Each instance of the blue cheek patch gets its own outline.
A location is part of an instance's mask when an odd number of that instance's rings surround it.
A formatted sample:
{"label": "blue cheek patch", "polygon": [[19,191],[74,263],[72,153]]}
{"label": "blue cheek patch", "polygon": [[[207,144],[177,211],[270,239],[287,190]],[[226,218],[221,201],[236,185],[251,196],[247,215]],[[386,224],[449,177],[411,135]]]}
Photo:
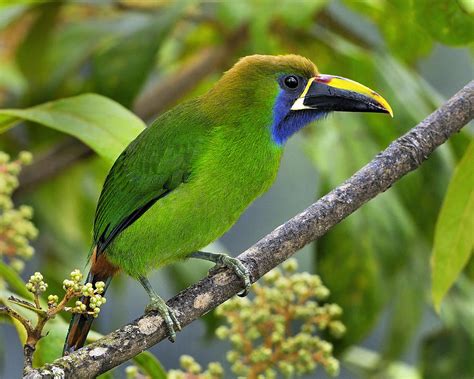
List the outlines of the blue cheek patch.
{"label": "blue cheek patch", "polygon": [[326,112],[320,112],[316,110],[305,110],[291,111],[290,109],[295,101],[294,97],[290,96],[289,94],[282,90],[277,97],[273,109],[273,123],[271,127],[272,137],[275,143],[282,146],[288,139],[290,137],[309,123],[318,119],[326,115]]}

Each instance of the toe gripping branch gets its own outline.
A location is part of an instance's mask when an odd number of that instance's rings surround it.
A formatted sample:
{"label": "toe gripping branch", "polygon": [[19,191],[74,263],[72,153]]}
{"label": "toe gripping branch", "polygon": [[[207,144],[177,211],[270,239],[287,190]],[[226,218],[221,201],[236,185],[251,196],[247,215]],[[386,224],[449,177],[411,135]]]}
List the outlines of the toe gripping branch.
{"label": "toe gripping branch", "polygon": [[155,311],[159,313],[163,319],[166,325],[168,334],[168,338],[171,342],[175,342],[176,338],[176,334],[175,329],[179,331],[181,330],[181,326],[173,309],[169,307],[166,303],[158,294],[152,287],[151,284],[146,277],[142,276],[138,278],[140,282],[147,292],[150,298],[150,302],[145,309],[145,313],[149,313]]}
{"label": "toe gripping branch", "polygon": [[249,272],[239,259],[231,257],[225,254],[219,254],[199,251],[191,254],[190,257],[210,261],[216,264],[211,270],[211,272],[220,268],[225,267],[230,269],[241,279],[244,284],[244,290],[237,295],[241,297],[245,297],[248,293],[251,285],[250,274]]}

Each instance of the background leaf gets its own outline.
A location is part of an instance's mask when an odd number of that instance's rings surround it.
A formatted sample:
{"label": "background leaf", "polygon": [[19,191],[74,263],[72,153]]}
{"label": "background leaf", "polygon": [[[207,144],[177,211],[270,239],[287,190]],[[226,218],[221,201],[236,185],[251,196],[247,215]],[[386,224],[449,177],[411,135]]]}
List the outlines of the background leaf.
{"label": "background leaf", "polygon": [[146,374],[151,378],[156,379],[167,379],[167,374],[163,367],[159,361],[154,355],[147,351],[141,353],[133,358],[134,363]]}
{"label": "background leaf", "polygon": [[[146,126],[141,120],[123,107],[111,100],[97,94],[86,94],[75,97],[59,100],[22,110],[10,109],[0,109],[0,115],[13,117],[34,122],[71,135],[79,139],[92,148],[99,155],[105,159],[111,164],[123,150],[140,132]],[[6,125],[12,126],[11,119]]]}
{"label": "background leaf", "polygon": [[26,97],[27,104],[35,103],[43,99],[43,92],[47,88],[50,73],[47,63],[47,52],[49,48],[60,10],[62,6],[62,2],[47,2],[49,3],[40,4],[33,8],[33,15],[36,19],[30,28],[25,38],[17,51],[17,60],[18,66],[28,82],[29,91]]}
{"label": "background leaf", "polygon": [[155,62],[155,56],[159,48],[179,17],[190,2],[186,0],[180,0],[172,3],[169,9],[165,9],[156,16],[143,18],[140,28],[124,38],[116,38],[96,54],[93,61],[93,76],[95,83],[95,91],[114,99],[123,105],[129,107],[143,84]]}
{"label": "background leaf", "polygon": [[7,265],[2,261],[0,261],[0,277],[6,281],[12,291],[14,291],[19,295],[27,299],[33,299],[32,294],[27,290],[24,282],[18,273],[14,269]]}
{"label": "background leaf", "polygon": [[436,227],[432,257],[432,294],[435,307],[439,309],[443,298],[458,276],[461,271],[468,261],[474,246],[474,171],[474,142],[471,142],[464,156],[458,165],[451,180],[438,220]]}
{"label": "background leaf", "polygon": [[453,45],[467,44],[474,40],[474,20],[473,15],[468,13],[467,7],[463,7],[461,3],[457,1],[438,1],[422,0],[420,1],[414,1],[413,4],[416,14],[419,19],[423,19],[423,23],[420,23],[433,37],[443,43]]}
{"label": "background leaf", "polygon": [[451,329],[443,328],[432,333],[424,339],[421,351],[421,370],[423,378],[436,379],[445,379],[449,378],[464,379],[472,379],[474,372],[474,361],[468,357],[465,353],[474,351],[474,342],[462,329],[456,328]]}

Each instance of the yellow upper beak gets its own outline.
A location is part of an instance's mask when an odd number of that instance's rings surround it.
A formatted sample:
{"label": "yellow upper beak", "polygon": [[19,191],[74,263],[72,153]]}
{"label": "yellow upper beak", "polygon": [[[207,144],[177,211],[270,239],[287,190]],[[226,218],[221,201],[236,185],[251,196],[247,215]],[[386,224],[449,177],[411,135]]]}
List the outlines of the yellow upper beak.
{"label": "yellow upper beak", "polygon": [[291,110],[314,109],[318,109],[324,111],[341,111],[364,112],[376,112],[389,113],[393,118],[393,112],[391,107],[387,101],[377,93],[369,88],[359,83],[352,80],[337,76],[325,75],[321,74],[308,80],[308,82],[304,90],[292,106]]}

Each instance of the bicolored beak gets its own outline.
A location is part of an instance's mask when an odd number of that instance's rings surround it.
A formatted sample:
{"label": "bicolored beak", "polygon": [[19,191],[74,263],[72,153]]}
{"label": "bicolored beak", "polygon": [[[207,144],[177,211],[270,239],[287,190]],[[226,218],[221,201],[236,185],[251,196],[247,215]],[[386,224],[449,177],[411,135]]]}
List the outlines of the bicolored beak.
{"label": "bicolored beak", "polygon": [[311,109],[326,111],[368,112],[387,113],[393,117],[393,112],[390,106],[386,100],[376,92],[361,84],[351,80],[341,77],[321,74],[310,79],[300,97],[296,100],[291,109],[294,111],[298,110]]}

